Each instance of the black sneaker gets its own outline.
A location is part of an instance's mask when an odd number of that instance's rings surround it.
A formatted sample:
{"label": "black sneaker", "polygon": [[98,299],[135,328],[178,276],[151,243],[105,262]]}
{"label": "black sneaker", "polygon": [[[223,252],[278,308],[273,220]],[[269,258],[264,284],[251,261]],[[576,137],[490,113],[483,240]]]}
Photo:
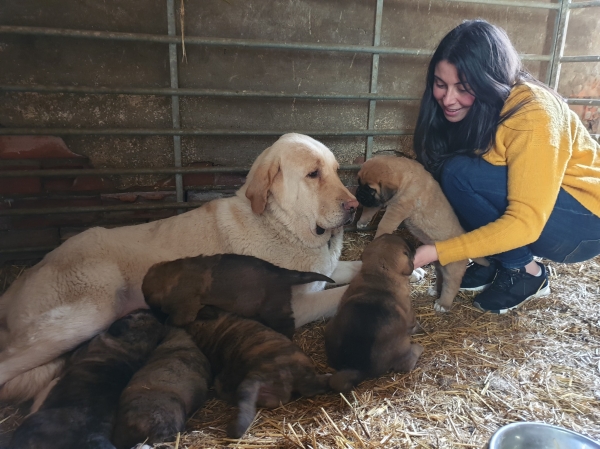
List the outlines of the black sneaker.
{"label": "black sneaker", "polygon": [[477,292],[486,289],[492,282],[500,265],[499,262],[494,259],[487,259],[490,263],[490,265],[486,267],[473,262],[469,263],[469,264],[461,282],[460,290],[465,291]]}
{"label": "black sneaker", "polygon": [[518,307],[530,298],[546,296],[550,294],[550,290],[547,273],[545,266],[538,263],[542,270],[541,276],[534,276],[526,273],[525,268],[515,269],[508,269],[500,267],[497,274],[490,287],[476,297],[473,303],[473,305],[483,311],[489,311],[493,313],[503,314]]}

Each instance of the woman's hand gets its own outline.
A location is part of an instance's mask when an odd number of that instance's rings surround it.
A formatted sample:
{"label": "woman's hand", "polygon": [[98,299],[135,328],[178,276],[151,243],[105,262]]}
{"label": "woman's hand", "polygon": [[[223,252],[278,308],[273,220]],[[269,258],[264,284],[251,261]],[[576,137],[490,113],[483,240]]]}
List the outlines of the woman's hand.
{"label": "woman's hand", "polygon": [[423,266],[438,260],[438,254],[435,245],[422,245],[417,248],[414,260],[414,267],[415,269]]}

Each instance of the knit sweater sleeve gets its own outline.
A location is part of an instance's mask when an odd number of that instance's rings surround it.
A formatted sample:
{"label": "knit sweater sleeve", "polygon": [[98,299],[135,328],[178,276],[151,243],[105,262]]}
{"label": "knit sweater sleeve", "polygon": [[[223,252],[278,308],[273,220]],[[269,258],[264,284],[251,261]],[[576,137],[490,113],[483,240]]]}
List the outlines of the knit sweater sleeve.
{"label": "knit sweater sleeve", "polygon": [[483,157],[493,165],[506,165],[508,175],[508,207],[502,216],[497,220],[461,236],[435,243],[441,265],[460,260],[497,254],[529,244],[538,239],[552,211],[558,195],[571,153],[570,130],[562,109],[554,98],[546,98],[546,101],[536,101],[525,106],[498,128],[494,148]]}

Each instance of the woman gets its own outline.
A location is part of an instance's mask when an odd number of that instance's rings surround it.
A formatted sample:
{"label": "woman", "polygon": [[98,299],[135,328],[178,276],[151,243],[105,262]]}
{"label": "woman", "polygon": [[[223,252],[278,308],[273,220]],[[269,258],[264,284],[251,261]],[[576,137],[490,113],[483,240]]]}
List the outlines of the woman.
{"label": "woman", "polygon": [[482,291],[475,299],[474,305],[484,311],[503,313],[515,308],[531,297],[548,295],[550,291],[546,267],[533,259],[537,256],[563,263],[581,262],[600,254],[600,144],[594,141],[579,119],[556,93],[524,71],[517,53],[504,31],[481,19],[462,23],[442,39],[431,60],[415,133],[414,147],[418,160],[436,177],[467,233],[459,237],[419,247],[415,259],[415,268],[437,260],[444,264],[470,258],[490,256],[490,267],[470,264],[463,280],[462,289]]}

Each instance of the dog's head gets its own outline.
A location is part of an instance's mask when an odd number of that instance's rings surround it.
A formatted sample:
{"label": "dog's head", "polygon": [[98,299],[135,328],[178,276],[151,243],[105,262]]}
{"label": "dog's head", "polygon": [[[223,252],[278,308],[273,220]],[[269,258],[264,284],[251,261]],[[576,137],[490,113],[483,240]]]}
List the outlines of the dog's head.
{"label": "dog's head", "polygon": [[269,213],[269,219],[273,219],[290,231],[308,247],[320,247],[325,243],[344,225],[352,222],[358,203],[355,198],[342,183],[337,173],[339,165],[333,154],[325,145],[307,136],[299,134],[285,134],[259,156],[249,172],[246,183],[240,190],[250,201],[252,209],[255,214]]}
{"label": "dog's head", "polygon": [[401,236],[396,234],[384,234],[373,240],[365,249],[362,254],[363,268],[367,269],[384,270],[394,273],[399,273],[405,276],[411,275],[414,269],[415,248]]}
{"label": "dog's head", "polygon": [[358,174],[358,186],[356,192],[356,197],[360,204],[370,208],[383,206],[395,195],[398,187],[394,185],[394,178],[396,174],[391,172],[388,160],[397,158],[386,156],[376,156],[363,164]]}

